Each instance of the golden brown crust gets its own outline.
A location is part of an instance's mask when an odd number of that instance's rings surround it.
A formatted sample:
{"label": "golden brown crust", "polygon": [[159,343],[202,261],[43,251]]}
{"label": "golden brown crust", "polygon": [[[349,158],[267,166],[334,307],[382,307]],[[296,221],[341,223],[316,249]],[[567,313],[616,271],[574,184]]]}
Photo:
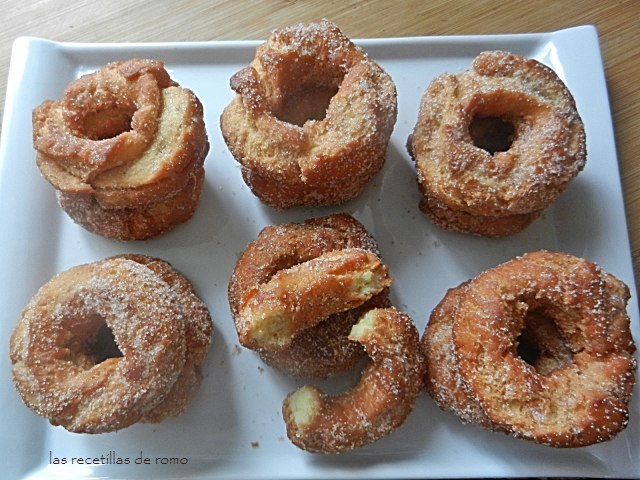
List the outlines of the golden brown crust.
{"label": "golden brown crust", "polygon": [[308,451],[322,453],[342,453],[376,441],[397,429],[410,414],[423,387],[422,379],[425,365],[421,351],[418,331],[409,317],[393,308],[369,310],[351,330],[350,339],[363,345],[371,360],[363,372],[357,385],[343,394],[331,397],[315,387],[306,386],[288,395],[283,404],[283,416],[287,425],[287,435],[296,446]]}
{"label": "golden brown crust", "polygon": [[362,249],[351,248],[324,253],[313,259],[279,271],[267,282],[256,286],[248,292],[236,318],[235,322],[241,344],[249,348],[259,348],[280,350],[289,346],[293,339],[303,331],[315,326],[333,314],[347,311],[360,306],[391,285],[391,281],[388,275],[388,270],[377,255]]}
{"label": "golden brown crust", "polygon": [[477,215],[453,208],[450,208],[439,202],[429,194],[425,194],[419,204],[421,210],[435,225],[448,230],[471,233],[487,237],[505,237],[518,233],[524,229],[540,216],[540,211],[522,214],[494,216],[488,215]]}
{"label": "golden brown crust", "polygon": [[278,350],[260,349],[259,353],[262,359],[269,365],[282,371],[295,378],[324,378],[347,370],[353,366],[364,354],[363,348],[359,343],[348,341],[348,336],[353,326],[363,314],[374,308],[390,307],[389,290],[385,289],[360,306],[350,310],[332,315],[316,325],[305,330],[294,337],[289,345],[284,349]]}
{"label": "golden brown crust", "polygon": [[[229,282],[228,296],[231,312],[237,327],[241,309],[257,286],[265,284],[280,271],[314,259],[326,253],[352,248],[364,249],[377,255],[378,251],[376,243],[363,226],[348,214],[336,214],[297,223],[265,227],[254,241],[249,243],[237,262]],[[257,348],[257,353],[270,365],[296,377],[326,377],[349,369],[364,355],[364,351],[355,343],[347,340],[347,334],[360,315],[370,308],[388,305],[388,289],[384,289],[363,305],[353,310],[333,314],[325,320],[297,335],[286,349],[271,349]]]}
{"label": "golden brown crust", "polygon": [[[195,295],[188,281],[166,262],[148,257],[123,255],[84,265],[77,266],[59,274],[42,286],[23,311],[11,337],[10,352],[15,385],[24,402],[37,413],[72,432],[99,433],[119,430],[139,421],[159,421],[170,415],[176,415],[186,408],[200,381],[194,381],[208,350],[212,332],[211,321],[206,307]],[[113,335],[117,353],[104,354],[94,352],[97,339],[105,330]]]}
{"label": "golden brown crust", "polygon": [[87,230],[110,239],[123,241],[138,240],[143,240],[158,236],[170,229],[190,219],[193,215],[197,207],[205,176],[203,168],[198,168],[193,172],[184,188],[173,195],[156,202],[150,203],[138,208],[103,208],[93,196],[68,195],[61,191],[57,191],[57,198],[60,205],[73,221],[81,225]]}
{"label": "golden brown crust", "polygon": [[132,260],[145,266],[161,277],[179,297],[182,310],[182,315],[185,325],[185,364],[172,388],[164,399],[155,407],[146,413],[140,421],[150,423],[158,423],[167,417],[176,416],[182,413],[190,403],[202,382],[202,365],[207,357],[213,334],[213,324],[208,308],[196,294],[189,280],[176,270],[168,262],[153,257],[136,254],[126,254],[117,257]]}
{"label": "golden brown crust", "polygon": [[[524,255],[485,272],[457,288],[450,290],[433,313],[422,340],[428,365],[426,380],[427,389],[439,406],[453,411],[466,421],[554,447],[578,447],[608,440],[624,428],[628,421],[628,403],[635,380],[634,346],[625,309],[630,294],[626,285],[591,262],[566,254],[540,251]],[[518,346],[527,342],[538,350],[532,358],[525,360],[526,355]]]}
{"label": "golden brown crust", "polygon": [[231,78],[231,87],[237,94],[221,115],[221,130],[231,153],[242,166],[243,178],[255,194],[266,204],[278,208],[286,208],[296,205],[325,205],[341,203],[358,195],[384,164],[388,142],[397,116],[396,88],[390,77],[331,22],[325,20],[316,23],[300,24],[273,31],[267,42],[260,46],[252,63]]}
{"label": "golden brown crust", "polygon": [[452,327],[457,314],[460,296],[465,287],[463,286],[449,290],[443,299],[432,312],[427,329],[422,339],[423,348],[426,360],[425,386],[428,393],[439,407],[443,409],[452,409],[463,421],[477,424],[488,428],[490,425],[483,411],[475,399],[466,393],[459,375],[456,361],[455,350],[452,340]]}
{"label": "golden brown crust", "polygon": [[[419,186],[424,198],[420,206],[438,225],[444,228],[489,236],[506,236],[523,229],[560,195],[585,164],[586,152],[584,127],[570,92],[553,71],[539,62],[505,52],[482,52],[474,61],[471,69],[456,75],[443,74],[432,81],[422,99],[417,123],[406,147],[416,163]],[[485,145],[503,136],[504,145]],[[495,129],[504,130],[496,135]]]}
{"label": "golden brown crust", "polygon": [[46,101],[33,111],[33,139],[35,148],[61,163],[68,172],[86,182],[99,173],[132,160],[141,154],[151,142],[157,130],[157,119],[162,109],[161,90],[175,84],[169,77],[161,62],[143,59],[137,59],[126,62],[116,62],[106,65],[99,72],[81,77],[66,87],[62,101]]}
{"label": "golden brown crust", "polygon": [[[134,59],[108,64],[98,71],[84,76],[68,85],[61,100],[44,102],[33,111],[33,140],[37,151],[36,162],[43,175],[64,199],[63,205],[90,204],[109,212],[105,219],[119,209],[140,210],[165,202],[165,212],[170,204],[168,199],[193,186],[194,175],[201,171],[209,147],[201,103],[190,90],[180,87],[170,79],[162,63],[154,60]],[[156,231],[156,235],[185,219],[185,215],[172,214],[164,222],[166,228]],[[112,229],[93,229],[106,237]],[[83,217],[75,219],[84,226]]]}

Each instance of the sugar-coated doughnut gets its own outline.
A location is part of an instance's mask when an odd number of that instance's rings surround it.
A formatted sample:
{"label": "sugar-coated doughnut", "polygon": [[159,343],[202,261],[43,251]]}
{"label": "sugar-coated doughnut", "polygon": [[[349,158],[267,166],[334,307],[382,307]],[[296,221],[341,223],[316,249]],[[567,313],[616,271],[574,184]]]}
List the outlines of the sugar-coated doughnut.
{"label": "sugar-coated doughnut", "polygon": [[635,349],[626,312],[629,290],[625,284],[592,262],[565,253],[539,251],[523,255],[482,273],[471,280],[449,291],[433,312],[422,340],[428,367],[425,379],[426,389],[440,408],[453,411],[464,421],[554,447],[580,447],[608,440],[625,428],[628,422],[628,403],[635,380],[636,361],[633,356]]}
{"label": "sugar-coated doughnut", "polygon": [[91,263],[73,267],[55,276],[38,290],[22,312],[10,340],[10,356],[15,386],[26,405],[55,425],[60,425],[69,431],[81,433],[100,433],[118,430],[139,422],[158,422],[167,417],[178,415],[187,407],[202,380],[201,366],[208,352],[212,334],[212,322],[207,308],[195,294],[188,280],[168,263],[156,258],[138,255],[122,255]]}
{"label": "sugar-coated doughnut", "polygon": [[525,228],[564,191],[571,180],[583,169],[586,159],[586,144],[584,127],[570,91],[553,70],[537,61],[502,51],[481,52],[474,60],[471,69],[458,74],[442,74],[432,81],[423,96],[415,127],[407,142],[408,151],[415,161],[422,198],[419,208],[437,224],[443,228],[493,237],[512,235]]}
{"label": "sugar-coated doughnut", "polygon": [[383,309],[373,309],[366,313],[352,329],[349,338],[362,344],[370,357],[370,362],[363,372],[359,381],[353,388],[337,396],[330,396],[313,386],[305,386],[288,395],[283,404],[283,414],[287,427],[287,436],[296,446],[307,451],[321,453],[342,453],[376,441],[392,432],[402,425],[411,412],[422,389],[425,365],[421,351],[418,331],[408,316],[391,307]]}
{"label": "sugar-coated doughnut", "polygon": [[282,209],[297,205],[322,205],[339,204],[357,196],[385,163],[387,146],[397,117],[396,88],[390,76],[328,20],[298,24],[275,30],[264,44],[259,47],[252,63],[232,76],[230,84],[236,95],[220,116],[221,130],[231,153],[240,164],[244,180],[261,201],[270,206]]}
{"label": "sugar-coated doughnut", "polygon": [[[360,249],[379,255],[376,243],[361,223],[348,214],[334,214],[328,216],[311,219],[301,223],[292,223],[265,227],[253,241],[249,243],[237,261],[229,282],[228,293],[229,303],[234,323],[241,339],[246,336],[243,332],[246,327],[241,318],[241,311],[260,287],[267,284],[279,272],[310,261],[324,254],[345,249]],[[288,345],[275,348],[267,348],[252,344],[253,348],[266,363],[294,377],[326,377],[351,369],[365,354],[360,345],[347,339],[349,332],[360,316],[370,308],[389,306],[388,291],[386,288],[361,305],[341,312],[335,312],[316,324],[298,332],[293,338],[288,338]]]}
{"label": "sugar-coated doughnut", "polygon": [[[69,84],[60,100],[46,100],[33,111],[33,142],[37,153],[36,162],[43,175],[55,188],[60,204],[73,220],[94,233],[119,240],[141,240],[159,235],[192,216],[198,201],[204,173],[203,165],[209,146],[201,103],[191,90],[181,87],[171,79],[162,62],[148,59],[132,59],[108,64],[97,71],[83,76]],[[144,227],[132,228],[139,221]]]}

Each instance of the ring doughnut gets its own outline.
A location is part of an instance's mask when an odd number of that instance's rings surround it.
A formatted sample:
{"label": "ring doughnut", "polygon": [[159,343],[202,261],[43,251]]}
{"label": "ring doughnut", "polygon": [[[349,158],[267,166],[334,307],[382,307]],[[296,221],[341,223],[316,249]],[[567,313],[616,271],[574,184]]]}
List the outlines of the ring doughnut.
{"label": "ring doughnut", "polygon": [[341,453],[378,440],[398,428],[411,412],[422,389],[425,364],[421,351],[418,331],[408,316],[391,307],[383,309],[373,309],[366,313],[352,329],[348,338],[363,345],[371,360],[363,372],[357,385],[343,394],[331,397],[313,386],[305,386],[288,395],[283,404],[283,414],[286,424],[288,437],[296,446],[307,451],[323,453]]}
{"label": "ring doughnut", "polygon": [[391,77],[327,19],[316,23],[298,24],[274,31],[266,42],[258,48],[252,63],[232,76],[230,84],[236,95],[220,116],[221,129],[228,148],[242,167],[243,178],[256,196],[267,205],[281,209],[297,205],[313,206],[339,204],[357,196],[384,164],[387,147],[397,116],[396,89]]}
{"label": "ring doughnut", "polygon": [[442,74],[432,81],[423,96],[416,125],[407,142],[408,151],[415,162],[422,196],[420,209],[442,228],[495,237],[511,235],[525,228],[566,189],[569,182],[583,169],[586,160],[585,131],[573,98],[566,86],[552,70],[535,60],[500,51],[488,51],[477,55],[471,69],[458,74]]}
{"label": "ring doughnut", "polygon": [[[249,243],[237,262],[229,282],[228,296],[232,316],[239,332],[245,328],[239,323],[240,312],[259,287],[268,283],[278,272],[312,260],[326,253],[348,249],[362,249],[379,255],[376,243],[361,224],[348,214],[335,214],[308,220],[302,223],[293,223],[265,227],[254,241]],[[364,350],[355,342],[348,341],[347,337],[352,327],[361,315],[371,308],[389,306],[388,289],[385,289],[360,306],[346,311],[334,313],[324,320],[300,332],[292,338],[287,347],[271,348],[256,347],[256,351],[266,363],[294,377],[327,377],[349,369],[364,356]]]}
{"label": "ring doughnut", "polygon": [[60,425],[71,432],[86,433],[100,433],[118,430],[140,421],[158,422],[168,416],[177,415],[185,409],[200,384],[201,376],[200,369],[209,348],[212,332],[211,318],[206,307],[195,295],[188,280],[162,260],[138,255],[123,255],[71,268],[55,276],[38,290],[23,311],[11,337],[10,352],[15,386],[26,405],[55,425]]}
{"label": "ring doughnut", "polygon": [[[127,61],[110,63],[93,73],[82,76],[68,85],[61,100],[46,100],[33,111],[33,143],[37,152],[36,162],[43,175],[56,190],[59,202],[72,219],[94,233],[122,240],[139,240],[155,236],[186,220],[192,215],[199,196],[203,172],[202,166],[209,148],[201,103],[192,91],[181,87],[170,78],[162,62],[148,59],[132,59]],[[121,227],[132,215],[147,222],[147,227],[137,231]],[[87,207],[91,214],[81,213]]]}
{"label": "ring doughnut", "polygon": [[626,427],[628,420],[628,403],[635,380],[636,361],[633,357],[635,347],[625,309],[629,294],[628,286],[592,262],[563,253],[540,251],[523,255],[482,273],[473,279],[449,291],[433,312],[422,340],[427,364],[425,384],[436,404],[455,413],[464,421],[554,447],[580,447],[608,440]]}

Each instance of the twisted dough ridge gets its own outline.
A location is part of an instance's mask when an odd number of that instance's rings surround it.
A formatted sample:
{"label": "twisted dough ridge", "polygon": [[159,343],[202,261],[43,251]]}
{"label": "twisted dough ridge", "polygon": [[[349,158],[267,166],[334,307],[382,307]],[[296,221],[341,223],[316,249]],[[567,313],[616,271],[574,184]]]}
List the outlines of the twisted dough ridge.
{"label": "twisted dough ridge", "polygon": [[[47,100],[33,111],[34,148],[52,159],[81,181],[89,181],[101,172],[133,160],[143,152],[151,142],[157,130],[157,120],[162,109],[161,90],[175,85],[160,62],[152,60],[134,60],[127,62],[115,62],[107,65],[97,73],[83,76],[66,87],[62,101]],[[130,119],[130,128],[125,130],[122,124]]]}

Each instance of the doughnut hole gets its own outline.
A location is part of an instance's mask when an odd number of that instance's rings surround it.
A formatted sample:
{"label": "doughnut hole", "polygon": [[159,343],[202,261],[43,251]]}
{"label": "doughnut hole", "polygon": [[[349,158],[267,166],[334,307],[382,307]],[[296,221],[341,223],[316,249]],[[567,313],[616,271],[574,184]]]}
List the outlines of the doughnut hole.
{"label": "doughnut hole", "polygon": [[124,356],[115,340],[114,334],[102,315],[89,311],[79,312],[77,317],[70,317],[65,328],[67,332],[73,332],[64,346],[68,353],[69,360],[75,365],[81,369],[87,370],[111,358],[119,358]]}
{"label": "doughnut hole", "polygon": [[517,339],[516,346],[517,355],[528,364],[532,366],[539,375],[547,376],[552,372],[569,364],[573,361],[573,353],[566,340],[561,333],[553,319],[539,312],[531,311],[526,316],[524,322],[524,329]]}
{"label": "doughnut hole", "polygon": [[131,130],[132,119],[135,112],[135,108],[122,105],[115,105],[100,110],[88,112],[83,118],[80,126],[81,132],[79,132],[82,136],[91,140],[103,140],[115,137]]}
{"label": "doughnut hole", "polygon": [[324,119],[331,100],[338,91],[345,75],[342,69],[314,58],[296,58],[282,63],[276,79],[277,85],[277,93],[272,109],[274,116],[284,122],[302,127],[307,121],[320,121]]}
{"label": "doughnut hole", "polygon": [[333,88],[320,85],[309,85],[303,87],[287,96],[284,100],[279,110],[274,113],[279,120],[299,126],[303,126],[307,121],[312,120],[320,121],[325,118],[327,109],[332,98],[337,92],[337,88]]}
{"label": "doughnut hole", "polygon": [[114,334],[106,322],[102,322],[94,336],[88,339],[85,346],[85,352],[93,361],[95,365],[99,364],[108,359],[113,358],[119,358],[124,356],[120,350],[115,340]]}
{"label": "doughnut hole", "polygon": [[498,152],[508,151],[513,143],[515,132],[515,128],[512,122],[506,118],[483,116],[477,115],[472,120],[469,126],[469,131],[472,141],[475,146],[484,150],[492,155]]}
{"label": "doughnut hole", "polygon": [[535,123],[547,121],[549,112],[546,107],[532,102],[526,95],[516,92],[495,92],[475,94],[469,101],[465,115],[467,120],[468,140],[475,146],[493,155],[500,152],[507,152],[524,136],[530,135]]}

